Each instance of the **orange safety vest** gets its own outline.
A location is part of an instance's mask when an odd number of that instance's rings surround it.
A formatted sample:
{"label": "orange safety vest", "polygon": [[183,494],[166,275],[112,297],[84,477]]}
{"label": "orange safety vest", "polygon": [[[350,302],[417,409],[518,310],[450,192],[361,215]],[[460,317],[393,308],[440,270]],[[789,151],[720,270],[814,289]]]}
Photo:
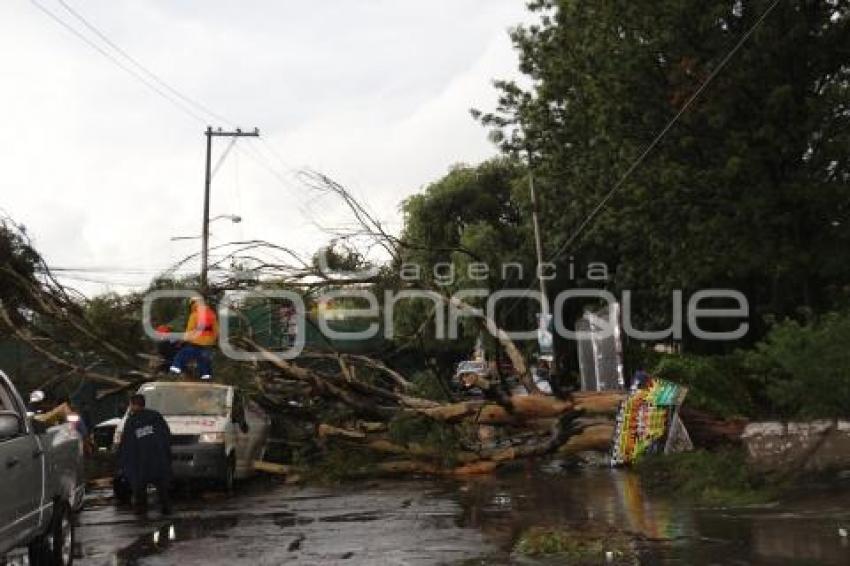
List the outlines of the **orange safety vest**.
{"label": "orange safety vest", "polygon": [[218,324],[214,309],[204,305],[198,305],[191,314],[187,326],[188,342],[200,346],[210,346],[214,345],[217,339]]}
{"label": "orange safety vest", "polygon": [[207,306],[199,306],[196,315],[197,318],[195,330],[203,337],[215,337],[215,328],[216,318],[215,311],[211,308]]}

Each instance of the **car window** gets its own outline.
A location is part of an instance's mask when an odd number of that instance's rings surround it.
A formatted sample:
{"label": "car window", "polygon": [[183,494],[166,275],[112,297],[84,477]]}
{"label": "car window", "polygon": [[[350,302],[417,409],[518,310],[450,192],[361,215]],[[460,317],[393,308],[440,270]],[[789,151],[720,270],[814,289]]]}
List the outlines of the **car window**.
{"label": "car window", "polygon": [[223,388],[210,388],[167,386],[150,386],[140,389],[140,393],[145,397],[146,407],[157,411],[166,416],[227,416],[227,390]]}
{"label": "car window", "polygon": [[15,404],[12,401],[11,395],[6,386],[1,380],[0,383],[0,411],[11,411],[16,410]]}

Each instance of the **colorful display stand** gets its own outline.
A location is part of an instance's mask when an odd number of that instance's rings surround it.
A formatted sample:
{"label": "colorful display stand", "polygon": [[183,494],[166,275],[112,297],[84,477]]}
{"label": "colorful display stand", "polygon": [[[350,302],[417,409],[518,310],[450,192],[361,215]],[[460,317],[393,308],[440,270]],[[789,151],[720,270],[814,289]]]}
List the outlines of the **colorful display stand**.
{"label": "colorful display stand", "polygon": [[643,456],[649,454],[658,454],[686,450],[692,447],[688,434],[678,415],[678,411],[688,391],[686,387],[665,380],[651,378],[645,387],[634,391],[621,403],[617,417],[611,452],[611,466],[617,466],[633,464]]}

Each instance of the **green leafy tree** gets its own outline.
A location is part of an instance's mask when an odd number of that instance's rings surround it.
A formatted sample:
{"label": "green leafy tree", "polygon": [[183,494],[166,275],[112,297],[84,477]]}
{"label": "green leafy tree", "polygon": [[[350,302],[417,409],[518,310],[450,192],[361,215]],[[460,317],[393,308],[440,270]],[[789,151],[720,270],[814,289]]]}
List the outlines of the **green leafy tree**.
{"label": "green leafy tree", "polygon": [[[458,165],[422,192],[407,199],[403,205],[405,224],[401,239],[402,256],[397,267],[409,276],[418,276],[418,285],[439,290],[448,296],[464,290],[483,290],[488,294],[503,289],[525,290],[534,284],[535,263],[528,193],[528,168],[516,159],[498,158],[474,166]],[[396,319],[409,335],[424,325],[426,332],[422,345],[425,351],[443,361],[446,369],[459,358],[468,356],[477,337],[482,336],[490,353],[498,350],[496,342],[487,332],[482,333],[478,321],[463,317],[458,341],[433,339],[433,323],[428,320],[432,306],[425,299],[398,304]],[[495,315],[495,323],[502,329],[526,330],[534,327],[539,306],[532,300],[505,299],[499,303]],[[487,295],[483,299],[466,296],[464,302],[483,309]],[[530,349],[531,343],[519,344],[520,349]]]}
{"label": "green leafy tree", "polygon": [[[499,81],[500,101],[495,111],[478,115],[507,155],[531,155],[540,186],[545,247],[562,268],[568,259],[604,261],[612,268],[611,290],[633,289],[637,299],[636,321],[650,327],[666,323],[672,289],[737,288],[748,296],[756,325],[750,339],[756,339],[765,329],[757,325],[763,315],[787,316],[828,310],[842,295],[850,272],[848,244],[850,113],[850,4],[846,0],[781,2],[757,24],[772,2],[766,0],[704,1],[535,0],[528,5],[540,20],[511,32],[530,85]],[[680,110],[682,116],[636,170],[626,175],[634,162]],[[745,34],[755,26],[755,31],[686,110],[685,106]],[[626,180],[601,212],[579,233],[580,226],[624,176]]]}
{"label": "green leafy tree", "polygon": [[[408,198],[403,205],[405,224],[402,238],[405,252],[404,260],[420,267],[423,278],[447,287],[460,288],[486,286],[494,290],[505,284],[502,267],[505,263],[517,262],[529,267],[533,252],[530,224],[527,220],[528,202],[521,184],[525,177],[525,171],[521,164],[509,159],[494,159],[474,167],[462,165],[454,166],[446,176],[428,186],[424,192]],[[471,279],[469,266],[473,263],[487,266],[486,270],[473,267]],[[453,264],[453,274],[437,264]],[[528,283],[528,269],[522,269],[527,274],[522,279]],[[517,270],[507,273],[512,277],[517,277]]]}
{"label": "green leafy tree", "polygon": [[[16,325],[23,324],[25,315],[23,311],[35,308],[31,297],[27,291],[29,285],[36,286],[36,270],[39,259],[38,255],[17,229],[9,226],[7,220],[0,220],[0,277],[0,299],[9,315]],[[9,333],[10,329],[0,323],[0,336]]]}

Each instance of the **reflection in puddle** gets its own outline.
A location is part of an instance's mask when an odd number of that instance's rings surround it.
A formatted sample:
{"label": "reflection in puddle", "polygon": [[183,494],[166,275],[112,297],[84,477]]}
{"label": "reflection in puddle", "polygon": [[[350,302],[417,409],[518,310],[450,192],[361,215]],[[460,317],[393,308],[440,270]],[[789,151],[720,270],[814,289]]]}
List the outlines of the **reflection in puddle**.
{"label": "reflection in puddle", "polygon": [[357,512],[353,513],[349,513],[322,517],[318,520],[322,522],[340,523],[347,522],[369,522],[378,520],[383,518],[387,515],[375,512]]}
{"label": "reflection in puddle", "polygon": [[602,469],[588,469],[563,473],[547,473],[539,471],[474,479],[454,487],[464,511],[458,525],[478,528],[508,554],[523,531],[535,526],[575,526],[605,524],[638,536],[641,559],[647,563],[674,561],[680,563],[713,563],[782,561],[824,564],[850,564],[850,541],[839,536],[838,526],[850,524],[850,492],[842,490],[827,496],[811,492],[802,494],[792,503],[758,508],[724,509],[696,509],[685,501],[648,494],[642,489],[638,476],[627,471]]}
{"label": "reflection in puddle", "polygon": [[699,509],[680,499],[662,497],[643,491],[638,477],[623,470],[587,469],[559,472],[522,469],[510,473],[455,482],[391,481],[367,485],[357,484],[328,491],[265,485],[219,504],[188,502],[177,519],[141,522],[135,517],[112,507],[94,506],[80,516],[81,565],[134,564],[228,565],[353,563],[454,564],[461,562],[492,565],[515,563],[511,551],[522,532],[531,527],[612,527],[635,535],[642,563],[850,564],[850,540],[839,535],[839,528],[850,528],[850,489],[807,490],[777,505],[731,509]]}
{"label": "reflection in puddle", "polygon": [[141,558],[165,552],[172,543],[183,541],[189,541],[215,535],[236,526],[239,521],[237,516],[219,516],[214,518],[191,517],[176,519],[166,524],[153,527],[152,531],[141,536],[134,543],[118,552],[116,556],[116,564],[121,565],[133,565]]}

